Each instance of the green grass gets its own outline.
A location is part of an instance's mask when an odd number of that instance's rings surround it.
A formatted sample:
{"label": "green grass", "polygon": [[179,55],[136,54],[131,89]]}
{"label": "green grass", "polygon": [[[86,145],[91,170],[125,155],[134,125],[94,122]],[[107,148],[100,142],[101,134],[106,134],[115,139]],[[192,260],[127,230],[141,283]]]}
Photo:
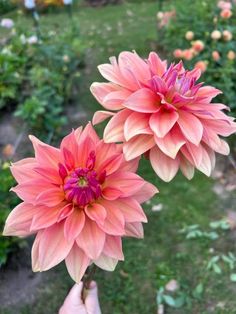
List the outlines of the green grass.
{"label": "green grass", "polygon": [[[235,284],[230,283],[229,272],[225,267],[223,274],[218,275],[206,270],[207,261],[215,254],[220,253],[235,252],[234,240],[231,232],[222,233],[218,240],[186,240],[184,235],[179,233],[180,229],[187,225],[199,224],[201,229],[209,230],[209,222],[223,217],[224,213],[220,208],[219,202],[212,191],[212,180],[198,173],[190,183],[180,175],[169,184],[165,184],[155,177],[147,161],[143,160],[140,166],[140,174],[155,184],[160,189],[160,194],[152,200],[152,204],[145,207],[149,222],[145,227],[145,240],[124,239],[125,262],[119,264],[114,273],[99,271],[95,275],[99,286],[101,303],[103,314],[143,314],[156,313],[156,292],[162,283],[171,279],[177,279],[189,302],[179,309],[166,307],[166,313],[180,314],[199,313],[236,313]],[[120,6],[113,6],[96,9],[81,7],[74,14],[74,23],[79,23],[82,37],[89,48],[86,59],[87,67],[83,73],[81,79],[80,93],[76,110],[84,109],[90,112],[100,108],[89,92],[89,87],[92,82],[98,80],[102,81],[96,69],[96,65],[107,62],[109,56],[116,55],[121,51],[134,49],[144,57],[151,49],[150,44],[156,37],[155,18],[158,3],[151,2],[138,4],[134,2]],[[35,303],[31,305],[22,305],[21,314],[51,314],[56,313],[72,283],[63,264],[46,274],[46,284],[40,288]],[[42,16],[41,23],[43,32],[53,29],[58,32],[69,26],[69,18],[61,13]],[[199,298],[193,297],[193,290],[199,283],[203,284],[204,289],[202,294]],[[19,17],[18,21],[23,29],[30,26],[31,22],[29,18]],[[151,205],[163,203],[163,209],[160,213],[151,211]],[[14,309],[0,310],[0,314],[14,314]],[[219,302],[225,303],[224,310],[219,307]],[[211,254],[210,248],[215,248],[215,253]]]}

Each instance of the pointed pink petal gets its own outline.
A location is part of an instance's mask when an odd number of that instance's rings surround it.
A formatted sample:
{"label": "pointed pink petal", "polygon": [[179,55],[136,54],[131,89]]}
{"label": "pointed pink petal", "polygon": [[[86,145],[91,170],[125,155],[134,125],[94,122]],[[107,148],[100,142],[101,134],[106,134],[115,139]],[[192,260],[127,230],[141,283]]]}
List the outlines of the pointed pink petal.
{"label": "pointed pink petal", "polygon": [[98,258],[93,261],[96,265],[104,270],[109,271],[114,271],[115,268],[118,262],[118,260],[111,257],[107,256],[106,255],[102,253]]}
{"label": "pointed pink petal", "polygon": [[175,159],[180,149],[186,142],[183,136],[178,127],[174,127],[164,138],[159,138],[155,136],[155,141],[157,145],[162,152],[169,157],[173,159]]}
{"label": "pointed pink petal", "polygon": [[139,163],[141,157],[140,156],[136,158],[129,161],[124,160],[121,166],[120,167],[120,171],[126,171],[133,172],[137,172],[138,167]]}
{"label": "pointed pink petal", "polygon": [[165,136],[172,128],[175,124],[179,117],[178,113],[175,111],[169,111],[159,110],[159,111],[151,115],[150,122],[150,126],[152,130],[156,135],[156,136],[161,138]]}
{"label": "pointed pink petal", "polygon": [[103,250],[103,253],[108,256],[119,260],[124,260],[124,257],[122,249],[122,244],[121,237],[117,236],[106,235],[106,238]]}
{"label": "pointed pink petal", "polygon": [[34,179],[20,184],[15,187],[12,188],[11,191],[15,192],[21,199],[28,202],[29,203],[36,203],[36,199],[39,194],[45,190],[53,188],[53,185],[48,183],[48,182],[43,180],[43,179]]}
{"label": "pointed pink petal", "polygon": [[73,241],[69,242],[67,240],[64,236],[64,222],[54,224],[54,225],[44,230],[43,230],[42,234],[40,238],[39,249],[39,261],[40,271],[45,271],[55,266],[65,259],[69,253],[73,245]]}
{"label": "pointed pink petal", "polygon": [[127,108],[137,112],[150,113],[156,112],[159,108],[159,99],[157,95],[151,90],[147,88],[142,88],[135,92],[129,97],[125,100],[124,105]]}
{"label": "pointed pink petal", "polygon": [[202,147],[201,145],[197,146],[193,144],[189,143],[186,143],[185,145],[181,147],[181,151],[185,157],[191,164],[196,166],[197,167],[201,164],[202,158]]}
{"label": "pointed pink petal", "polygon": [[38,204],[42,204],[49,207],[52,207],[56,206],[62,202],[65,198],[64,192],[59,188],[55,187],[55,188],[48,189],[42,192],[37,196],[36,201]]}
{"label": "pointed pink petal", "polygon": [[78,237],[84,226],[85,222],[85,215],[82,209],[75,208],[71,214],[66,218],[64,226],[64,234],[65,238],[69,241],[71,241]]}
{"label": "pointed pink petal", "polygon": [[180,163],[180,167],[181,171],[186,178],[190,180],[193,178],[194,174],[194,166],[183,156],[181,156]]}
{"label": "pointed pink petal", "polygon": [[92,139],[89,137],[88,137],[84,139],[85,140],[81,142],[79,147],[80,153],[78,155],[78,162],[77,166],[84,167],[86,167],[87,162],[89,155],[91,152],[96,150],[96,146]]}
{"label": "pointed pink petal", "polygon": [[84,275],[86,270],[90,263],[90,260],[86,254],[75,244],[74,245],[65,260],[66,266],[69,273],[72,279],[77,283],[79,283]]}
{"label": "pointed pink petal", "polygon": [[167,62],[166,61],[162,61],[157,54],[158,53],[152,52],[149,54],[148,61],[148,62],[150,66],[151,70],[153,74],[157,74],[158,76],[162,76],[166,71],[167,66]]}
{"label": "pointed pink petal", "polygon": [[123,150],[127,161],[131,160],[141,155],[150,149],[155,145],[154,137],[150,135],[138,135],[136,136],[127,142],[123,144]]}
{"label": "pointed pink petal", "polygon": [[114,201],[108,201],[103,199],[103,200],[100,201],[101,205],[106,209],[107,215],[105,221],[101,224],[99,224],[100,228],[106,233],[112,235],[123,235],[125,234],[124,227],[124,217],[121,211],[118,211],[113,208],[112,203]]}
{"label": "pointed pink petal", "polygon": [[98,124],[115,115],[115,113],[114,112],[104,111],[96,111],[94,115],[92,121],[93,125],[94,125]]}
{"label": "pointed pink petal", "polygon": [[44,229],[56,223],[57,221],[58,214],[60,209],[60,207],[51,208],[44,206],[37,206],[37,212],[34,216],[31,225],[31,231],[42,229]]}
{"label": "pointed pink petal", "polygon": [[115,68],[113,65],[109,64],[102,64],[98,66],[98,69],[102,76],[107,80],[111,82],[125,87],[125,80]]}
{"label": "pointed pink petal", "polygon": [[72,213],[74,209],[72,204],[65,204],[64,207],[62,207],[58,213],[57,223],[58,222],[60,222],[61,221],[67,217]]}
{"label": "pointed pink petal", "polygon": [[199,170],[207,176],[210,176],[212,171],[212,167],[211,160],[206,150],[202,147],[202,159],[200,165],[196,168]]}
{"label": "pointed pink petal", "polygon": [[124,108],[123,104],[126,99],[130,96],[132,92],[129,90],[123,89],[121,90],[112,92],[106,95],[103,100],[103,105],[106,109],[111,110],[119,110]]}
{"label": "pointed pink petal", "polygon": [[122,213],[126,222],[139,222],[137,221],[143,222],[147,222],[147,218],[142,208],[138,202],[134,199],[130,198],[121,198],[112,202],[112,206],[115,210],[119,211],[120,209]]}
{"label": "pointed pink petal", "polygon": [[102,190],[102,195],[105,199],[110,200],[114,200],[118,198],[122,195],[122,192],[116,188],[113,188],[108,186],[106,187]]}
{"label": "pointed pink petal", "polygon": [[106,174],[107,176],[113,173],[119,169],[121,165],[124,160],[124,157],[122,153],[118,153],[109,157],[108,155],[107,157],[103,162],[99,164],[99,159],[96,163],[96,171],[99,173],[103,173],[101,172],[106,171]]}
{"label": "pointed pink petal", "polygon": [[[79,138],[79,143],[85,142],[84,141],[85,139],[89,137],[94,143],[95,144],[99,143],[100,139],[92,125],[90,121],[85,127],[81,134]],[[79,149],[81,150],[80,146]]]}
{"label": "pointed pink petal", "polygon": [[74,157],[76,163],[77,162],[77,158],[76,157],[78,154],[79,149],[78,145],[78,141],[82,132],[82,127],[80,127],[75,130],[72,130],[72,132],[70,134],[63,138],[63,139],[60,146],[60,149],[63,153],[64,149],[65,149],[71,153]]}
{"label": "pointed pink petal", "polygon": [[39,174],[41,175],[43,179],[45,179],[49,182],[57,185],[61,185],[62,184],[62,180],[59,174],[58,170],[54,169],[55,168],[41,167],[37,167],[37,165],[34,169],[35,173]]}
{"label": "pointed pink petal", "polygon": [[197,93],[197,97],[205,100],[206,103],[209,103],[212,99],[213,98],[222,93],[221,91],[211,86],[204,86],[200,88]]}
{"label": "pointed pink petal", "polygon": [[162,180],[166,182],[170,182],[175,176],[178,170],[179,166],[179,160],[178,158],[174,159],[171,158],[162,153],[157,147],[155,147],[150,150],[150,161],[153,168],[156,173]]}
{"label": "pointed pink petal", "polygon": [[37,234],[33,244],[31,253],[32,267],[33,272],[37,272],[40,271],[39,258],[39,245],[41,236],[43,231],[39,231]]}
{"label": "pointed pink petal", "polygon": [[131,196],[138,191],[144,186],[145,182],[141,177],[134,173],[130,172],[129,172],[118,171],[113,174],[107,177],[105,183],[104,182],[104,187],[119,189],[121,192],[122,197],[127,197]]}
{"label": "pointed pink petal", "polygon": [[12,174],[18,183],[22,183],[35,178],[38,175],[34,172],[34,168],[38,165],[35,158],[26,158],[12,164],[10,168],[12,173]]}
{"label": "pointed pink petal", "polygon": [[4,236],[27,236],[31,234],[32,233],[30,229],[31,223],[34,216],[37,212],[38,211],[37,207],[33,206],[32,204],[28,204],[23,202],[14,208],[9,215],[6,221],[3,233]]}
{"label": "pointed pink petal", "polygon": [[104,231],[101,230],[96,223],[88,218],[86,218],[85,224],[83,229],[79,235],[76,240],[78,246],[84,251],[86,255],[92,259],[94,259],[98,258],[102,251],[104,246],[105,240],[105,235]]}
{"label": "pointed pink petal", "polygon": [[29,137],[33,144],[33,145],[35,152],[35,157],[36,159],[39,164],[44,165],[55,168],[56,167],[57,169],[58,164],[60,161],[60,150],[52,146],[46,144],[42,142],[34,136],[30,135]]}
{"label": "pointed pink petal", "polygon": [[105,209],[102,205],[97,203],[92,203],[94,204],[88,205],[85,207],[85,211],[87,215],[90,219],[100,223],[102,224],[104,221],[107,215],[107,213]]}
{"label": "pointed pink petal", "polygon": [[143,185],[142,189],[132,196],[134,198],[140,203],[144,203],[145,202],[151,198],[157,193],[159,193],[158,189],[152,184],[148,182],[145,182],[144,187]]}
{"label": "pointed pink petal", "polygon": [[180,112],[179,110],[179,115],[178,124],[184,136],[192,143],[196,145],[198,145],[200,142],[202,138],[203,134],[203,126],[199,119],[192,114],[182,110]]}
{"label": "pointed pink petal", "polygon": [[130,115],[126,120],[124,126],[124,134],[126,141],[128,141],[133,137],[140,134],[151,134],[153,133],[150,128],[149,125],[149,119],[150,115],[136,112],[134,112],[130,114]]}
{"label": "pointed pink petal", "polygon": [[131,112],[128,110],[123,110],[119,112],[113,117],[112,117],[105,128],[104,133],[104,141],[107,143],[117,142],[121,142],[124,141],[124,124],[127,118],[130,114]]}
{"label": "pointed pink petal", "polygon": [[144,237],[144,233],[142,223],[138,222],[133,222],[131,223],[126,223],[125,226],[125,232],[126,236],[138,238],[142,238]]}

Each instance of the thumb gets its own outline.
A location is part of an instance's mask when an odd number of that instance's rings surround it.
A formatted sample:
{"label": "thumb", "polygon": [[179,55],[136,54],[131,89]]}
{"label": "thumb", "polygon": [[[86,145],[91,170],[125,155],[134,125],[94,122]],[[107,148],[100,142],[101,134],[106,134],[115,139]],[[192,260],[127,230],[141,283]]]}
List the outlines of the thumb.
{"label": "thumb", "polygon": [[98,292],[97,285],[95,281],[92,281],[89,288],[87,296],[85,300],[85,306],[88,313],[89,314],[101,314],[101,312],[98,297]]}
{"label": "thumb", "polygon": [[65,300],[64,303],[59,312],[59,314],[66,314],[73,313],[77,313],[78,310],[83,304],[81,297],[82,287],[83,289],[83,284],[81,281],[79,284],[75,284],[70,291]]}

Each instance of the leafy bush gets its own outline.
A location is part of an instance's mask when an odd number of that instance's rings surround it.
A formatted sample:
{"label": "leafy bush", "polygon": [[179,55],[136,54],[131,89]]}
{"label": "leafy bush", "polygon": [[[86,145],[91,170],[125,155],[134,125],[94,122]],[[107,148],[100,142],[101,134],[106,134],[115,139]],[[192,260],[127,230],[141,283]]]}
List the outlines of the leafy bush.
{"label": "leafy bush", "polygon": [[[235,71],[236,61],[232,54],[236,52],[235,46],[236,42],[236,5],[232,3],[232,10],[233,14],[231,18],[227,19],[223,19],[220,15],[221,11],[217,6],[217,1],[204,1],[176,0],[173,8],[166,4],[165,9],[172,9],[176,10],[176,16],[167,23],[162,29],[158,29],[158,43],[165,48],[165,53],[171,61],[174,57],[176,49],[180,49],[184,54],[178,59],[184,58],[186,67],[192,68],[198,65],[197,62],[202,61],[206,64],[206,70],[203,74],[203,78],[207,84],[211,84],[222,90],[224,94],[218,97],[218,101],[222,101],[226,103],[236,112],[236,105],[235,97],[236,89],[236,80]],[[198,40],[202,41],[204,45],[204,49],[200,52],[191,54],[194,44]],[[221,38],[217,40],[212,39],[212,32],[217,29],[220,32]],[[188,31],[194,32],[194,38],[187,40],[185,36]],[[232,38],[227,40],[223,32],[226,31],[232,33]],[[214,58],[215,51],[219,54],[220,58],[216,61]],[[194,14],[189,14],[189,7]],[[231,59],[229,54],[231,50]]]}
{"label": "leafy bush", "polygon": [[0,15],[7,13],[13,10],[14,8],[15,10],[15,5],[12,1],[8,0],[0,0]]}
{"label": "leafy bush", "polygon": [[82,43],[77,37],[76,29],[72,27],[59,35],[54,32],[50,32],[40,40],[36,35],[28,34],[23,34],[19,31],[9,35],[0,52],[0,109],[4,107],[17,107],[15,114],[26,122],[28,126],[32,128],[37,135],[37,132],[44,133],[45,137],[49,133],[59,131],[61,126],[67,121],[63,114],[64,105],[75,101],[75,90],[78,89],[80,74],[80,69],[83,65],[84,53],[85,48]]}
{"label": "leafy bush", "polygon": [[[0,179],[1,183],[0,188],[0,231],[2,232],[6,219],[12,209],[17,205],[19,201],[17,197],[13,193],[9,194],[9,190],[15,183],[15,182],[10,172],[9,163],[0,161]],[[0,235],[0,267],[5,264],[10,253],[17,249],[17,247],[21,247],[24,242],[25,241],[14,237],[4,237]]]}

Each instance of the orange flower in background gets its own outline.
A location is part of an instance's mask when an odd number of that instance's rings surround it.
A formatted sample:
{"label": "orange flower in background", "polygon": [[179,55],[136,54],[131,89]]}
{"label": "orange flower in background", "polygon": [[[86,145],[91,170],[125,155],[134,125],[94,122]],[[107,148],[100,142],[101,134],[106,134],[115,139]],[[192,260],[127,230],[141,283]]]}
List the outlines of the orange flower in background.
{"label": "orange flower in background", "polygon": [[63,139],[59,149],[48,145],[31,136],[35,152],[35,158],[27,158],[13,164],[11,168],[12,173],[18,183],[12,190],[24,201],[12,211],[7,219],[3,235],[24,236],[37,233],[32,250],[32,266],[34,271],[45,271],[55,266],[64,260],[70,275],[76,282],[80,281],[87,267],[92,263],[105,270],[113,271],[118,261],[124,259],[121,238],[127,236],[142,238],[143,234],[142,222],[148,221],[139,203],[144,202],[158,192],[155,186],[145,181],[135,173],[138,165],[138,159],[127,162],[124,158],[121,146],[114,144],[105,144],[103,140],[99,139],[92,126],[88,124],[83,131],[80,127]]}
{"label": "orange flower in background", "polygon": [[229,9],[223,9],[220,14],[220,16],[224,19],[229,19],[232,15],[232,11]]}
{"label": "orange flower in background", "polygon": [[227,55],[227,58],[230,60],[235,60],[236,56],[236,53],[234,51],[230,50]]}
{"label": "orange flower in background", "polygon": [[183,56],[183,51],[180,49],[175,49],[173,53],[173,56],[176,58],[181,59]]}
{"label": "orange flower in background", "polygon": [[205,46],[203,42],[204,41],[198,40],[194,41],[192,44],[192,48],[197,52],[202,52],[200,51],[204,50]]}
{"label": "orange flower in background", "polygon": [[232,33],[228,30],[225,30],[222,32],[223,38],[225,41],[231,41],[233,37]]}
{"label": "orange flower in background", "polygon": [[219,61],[220,59],[220,55],[218,51],[213,51],[212,53],[212,57],[214,61]]}
{"label": "orange flower in background", "polygon": [[197,62],[194,67],[197,69],[198,69],[202,72],[205,72],[207,68],[207,61],[201,61],[201,60]]}

